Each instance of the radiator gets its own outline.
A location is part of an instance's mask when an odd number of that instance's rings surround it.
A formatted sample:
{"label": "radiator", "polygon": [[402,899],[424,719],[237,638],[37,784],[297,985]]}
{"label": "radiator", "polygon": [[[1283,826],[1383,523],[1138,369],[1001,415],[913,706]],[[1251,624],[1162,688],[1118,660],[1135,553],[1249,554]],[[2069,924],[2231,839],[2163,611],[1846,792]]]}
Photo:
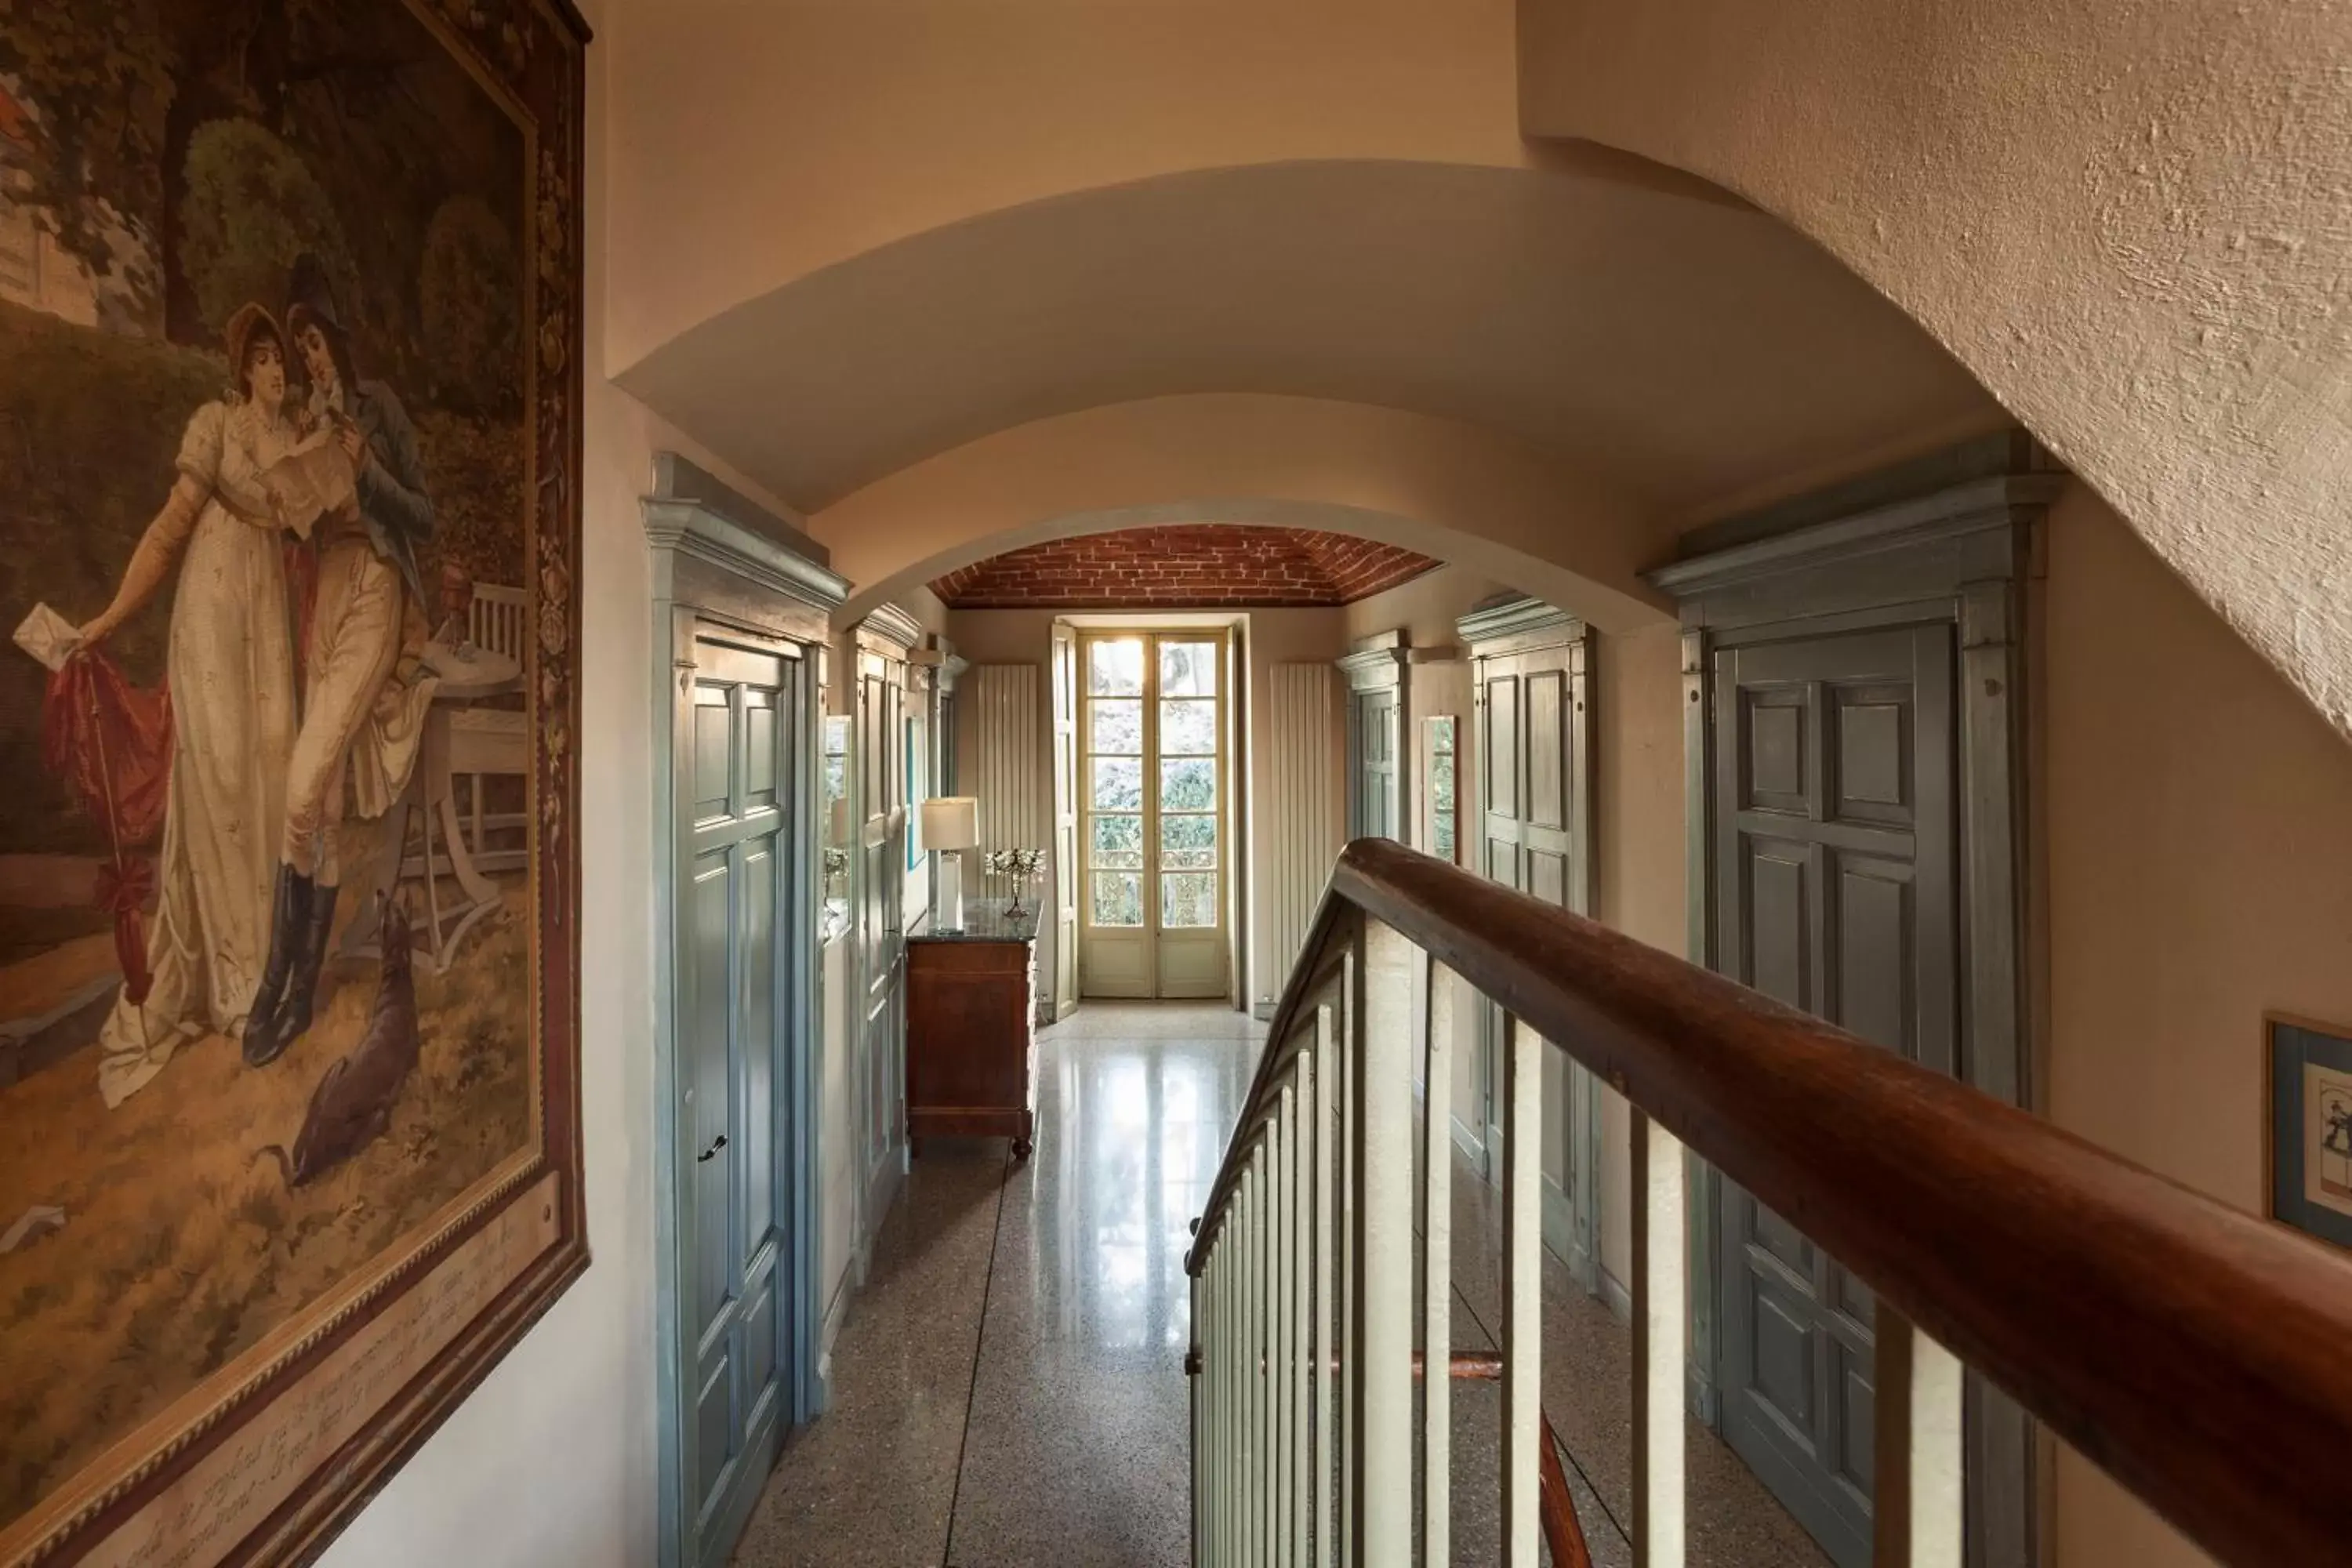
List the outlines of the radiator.
{"label": "radiator", "polygon": [[1278,992],[1306,936],[1342,838],[1337,670],[1325,663],[1279,663],[1272,666],[1269,696],[1271,784],[1265,825],[1271,829],[1274,931],[1280,963],[1271,981]]}
{"label": "radiator", "polygon": [[[1004,898],[1011,890],[1000,879],[985,877],[981,868],[989,850],[1021,847],[1050,850],[1052,799],[1047,752],[1048,717],[1044,705],[1044,670],[1036,665],[977,665],[960,682],[958,692],[965,766],[959,778],[959,792],[977,797],[979,847],[967,858],[966,897]],[[1047,873],[1040,872],[1024,890],[1024,902],[1050,889]]]}

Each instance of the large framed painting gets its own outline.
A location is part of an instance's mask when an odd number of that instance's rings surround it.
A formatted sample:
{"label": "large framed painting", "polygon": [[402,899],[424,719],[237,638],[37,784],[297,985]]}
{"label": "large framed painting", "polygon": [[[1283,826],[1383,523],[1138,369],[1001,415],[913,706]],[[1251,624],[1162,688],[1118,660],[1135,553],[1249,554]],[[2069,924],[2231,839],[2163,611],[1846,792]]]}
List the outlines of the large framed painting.
{"label": "large framed painting", "polygon": [[2352,1248],[2352,1028],[2276,1013],[2264,1017],[2265,1102],[2264,1106],[2265,1212],[2270,1218],[2340,1247]]}
{"label": "large framed painting", "polygon": [[578,1110],[576,673],[580,445],[580,189],[585,27],[556,0],[19,0],[0,7],[0,1565],[281,1563],[310,1560],[586,1265]]}

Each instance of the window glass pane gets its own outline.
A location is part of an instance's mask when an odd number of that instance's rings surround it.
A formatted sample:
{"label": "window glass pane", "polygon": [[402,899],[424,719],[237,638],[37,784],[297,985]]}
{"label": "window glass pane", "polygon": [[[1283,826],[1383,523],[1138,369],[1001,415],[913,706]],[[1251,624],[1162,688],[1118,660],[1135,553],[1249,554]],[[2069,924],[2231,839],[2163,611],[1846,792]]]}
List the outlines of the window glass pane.
{"label": "window glass pane", "polygon": [[1092,865],[1103,868],[1140,869],[1143,863],[1143,840],[1142,819],[1137,816],[1099,816],[1092,818]]}
{"label": "window glass pane", "polygon": [[1092,922],[1097,926],[1140,927],[1143,923],[1141,899],[1141,875],[1135,872],[1097,872],[1090,875],[1092,892]]}
{"label": "window glass pane", "polygon": [[1088,692],[1093,696],[1140,696],[1142,689],[1143,646],[1139,637],[1097,642],[1088,644]]}
{"label": "window glass pane", "polygon": [[1183,872],[1162,875],[1161,881],[1161,926],[1165,929],[1204,928],[1217,925],[1216,897],[1217,876],[1213,872]]}
{"label": "window glass pane", "polygon": [[1091,703],[1088,745],[1093,753],[1140,754],[1142,751],[1142,701],[1139,699],[1095,699]]}
{"label": "window glass pane", "polygon": [[1213,868],[1216,863],[1216,840],[1217,820],[1214,816],[1188,816],[1168,815],[1160,818],[1161,866],[1169,869]]}
{"label": "window glass pane", "polygon": [[1161,694],[1165,697],[1213,697],[1217,690],[1217,656],[1220,645],[1213,641],[1190,642],[1162,641],[1159,649]]}
{"label": "window glass pane", "polygon": [[1139,812],[1142,805],[1142,762],[1135,758],[1090,758],[1090,804],[1097,811]]}
{"label": "window glass pane", "polygon": [[1216,704],[1213,700],[1163,700],[1160,706],[1160,748],[1164,755],[1213,755],[1216,750]]}
{"label": "window glass pane", "polygon": [[1214,808],[1216,766],[1213,759],[1164,759],[1160,763],[1161,783],[1160,803],[1163,809],[1174,811],[1198,811]]}

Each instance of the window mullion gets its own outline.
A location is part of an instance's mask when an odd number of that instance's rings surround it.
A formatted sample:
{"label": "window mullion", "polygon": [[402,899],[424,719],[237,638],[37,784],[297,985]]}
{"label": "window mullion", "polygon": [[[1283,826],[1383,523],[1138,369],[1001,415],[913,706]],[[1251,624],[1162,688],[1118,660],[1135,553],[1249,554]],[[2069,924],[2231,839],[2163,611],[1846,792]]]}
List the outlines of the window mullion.
{"label": "window mullion", "polygon": [[1158,988],[1158,942],[1160,934],[1160,784],[1161,770],[1159,727],[1160,649],[1159,633],[1144,636],[1144,724],[1143,731],[1145,816],[1143,825],[1144,900],[1147,933],[1153,945],[1151,963],[1155,993]]}

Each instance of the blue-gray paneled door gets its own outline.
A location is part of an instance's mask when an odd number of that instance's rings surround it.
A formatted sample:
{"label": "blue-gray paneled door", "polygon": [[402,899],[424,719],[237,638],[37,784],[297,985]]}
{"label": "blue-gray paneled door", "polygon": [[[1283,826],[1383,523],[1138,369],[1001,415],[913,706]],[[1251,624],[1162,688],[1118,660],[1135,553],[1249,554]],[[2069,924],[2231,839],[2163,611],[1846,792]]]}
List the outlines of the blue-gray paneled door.
{"label": "blue-gray paneled door", "polygon": [[[1714,817],[1718,965],[1744,984],[1946,1073],[1955,1071],[1958,1034],[1953,627],[1944,624],[1752,645],[1715,653]],[[1874,1301],[1870,1291],[1788,1221],[1727,1180],[1721,1184],[1721,1416],[1725,1437],[1843,1568],[1870,1563],[1874,1443]]]}
{"label": "blue-gray paneled door", "polygon": [[860,995],[857,1014],[861,1179],[860,1246],[868,1246],[895,1197],[904,1167],[904,923],[907,796],[902,736],[908,697],[905,661],[863,647],[857,655],[858,786],[861,810],[859,888]]}
{"label": "blue-gray paneled door", "polygon": [[1400,747],[1400,691],[1393,686],[1351,691],[1349,734],[1354,751],[1350,795],[1350,837],[1376,837],[1400,840],[1403,838],[1398,770]]}
{"label": "blue-gray paneled door", "polygon": [[698,628],[677,805],[682,887],[678,889],[675,1010],[678,1055],[677,1106],[684,1384],[683,1472],[693,1521],[689,1561],[703,1568],[723,1564],[774,1461],[789,1415],[791,1162],[779,1138],[786,1119],[792,882],[801,661]]}

